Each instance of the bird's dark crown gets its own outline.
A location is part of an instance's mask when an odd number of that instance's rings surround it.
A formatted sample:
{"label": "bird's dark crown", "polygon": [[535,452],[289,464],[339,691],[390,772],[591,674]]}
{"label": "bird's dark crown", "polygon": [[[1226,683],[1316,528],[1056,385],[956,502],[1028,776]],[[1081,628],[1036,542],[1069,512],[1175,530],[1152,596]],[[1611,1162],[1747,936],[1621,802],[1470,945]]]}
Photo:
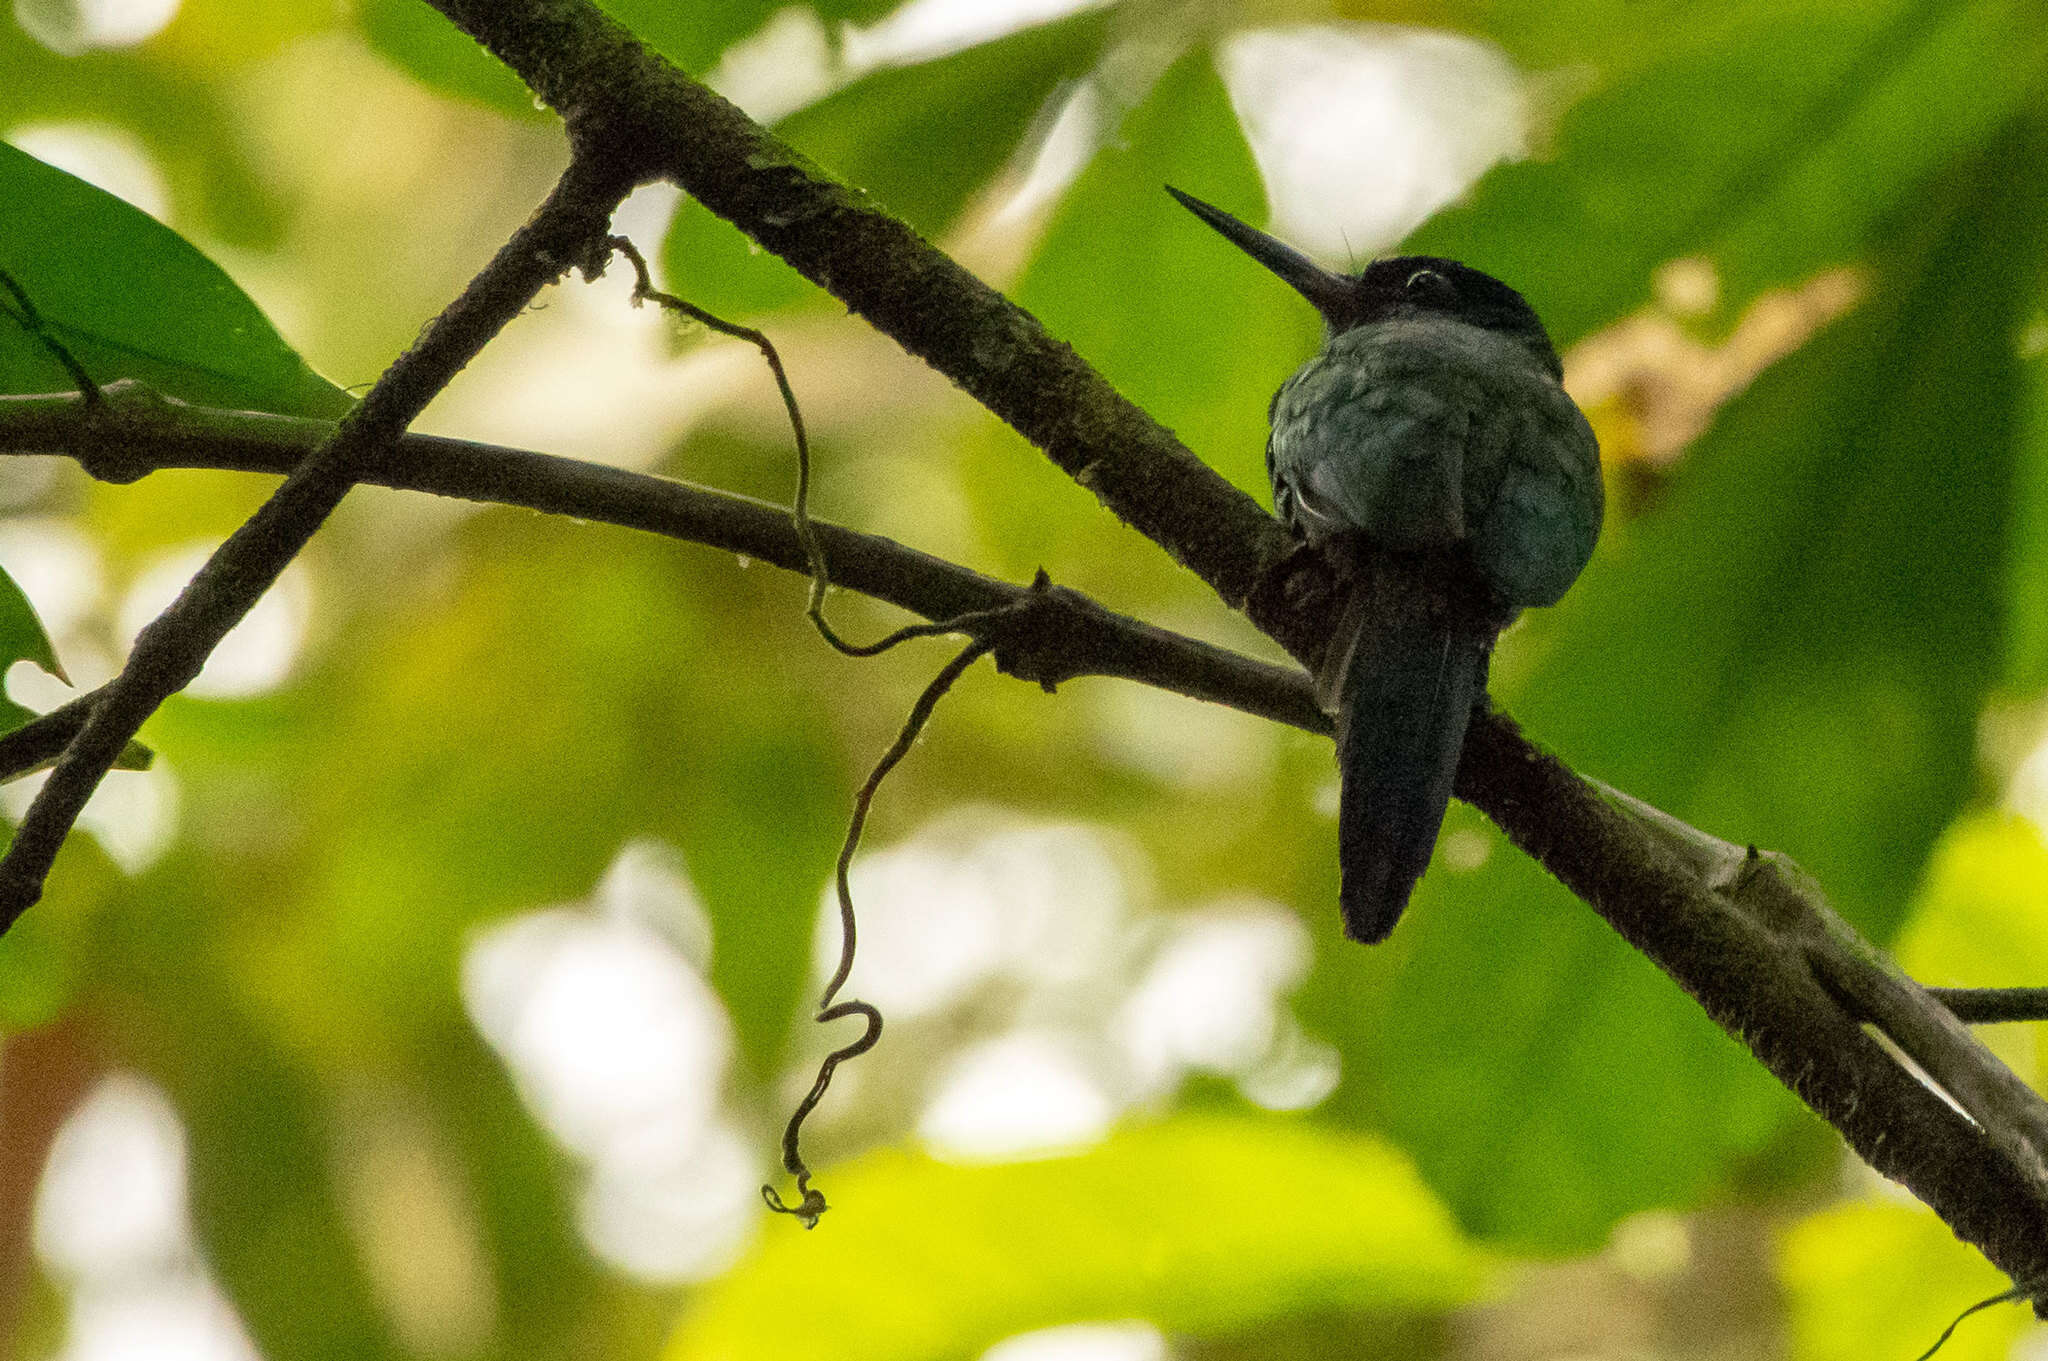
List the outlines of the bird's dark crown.
{"label": "bird's dark crown", "polygon": [[1521,293],[1495,277],[1454,260],[1430,256],[1398,256],[1375,261],[1347,281],[1350,286],[1319,307],[1333,336],[1366,324],[1412,318],[1439,316],[1520,339],[1544,358],[1554,370],[1560,367],[1545,327]]}

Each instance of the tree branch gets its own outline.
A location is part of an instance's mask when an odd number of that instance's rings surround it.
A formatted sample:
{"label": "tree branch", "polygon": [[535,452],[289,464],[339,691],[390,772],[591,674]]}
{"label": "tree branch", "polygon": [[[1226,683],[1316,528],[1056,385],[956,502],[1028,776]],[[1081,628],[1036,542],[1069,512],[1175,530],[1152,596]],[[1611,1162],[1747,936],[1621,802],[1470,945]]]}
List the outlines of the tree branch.
{"label": "tree branch", "polygon": [[[1281,527],[1024,311],[933,247],[858,189],[838,181],[720,97],[658,58],[588,0],[430,0],[508,65],[565,117],[575,138],[628,145],[642,175],[670,179],[957,384],[1034,443],[1121,518],[1176,556],[1233,606],[1247,606],[1295,545]],[[1298,656],[1316,653],[1323,641],[1318,619],[1260,618],[1253,619]]]}
{"label": "tree branch", "polygon": [[[1457,790],[1664,969],[1878,1169],[1904,1183],[2039,1299],[2048,1280],[2048,1181],[2042,1175],[2040,1102],[1973,1041],[1931,1018],[1939,1004],[1877,963],[1883,957],[1831,914],[1818,890],[1783,859],[1737,852],[1738,873],[1720,843],[1655,810],[1588,782],[1530,744],[1504,715],[1476,716],[1466,746]],[[1028,438],[1113,511],[1189,567],[1295,656],[1313,664],[1333,621],[1336,592],[1323,563],[1295,552],[1286,533],[1022,311],[723,100],[651,54],[587,0],[430,0],[565,115],[572,138],[630,146],[641,173],[668,178],[950,378]],[[1974,1076],[1949,1093],[1973,1108],[1971,1123],[1916,1081],[1861,1029],[1869,1020],[1922,1063],[1955,1061]]]}
{"label": "tree branch", "polygon": [[[356,465],[355,477],[363,483],[572,516],[712,546],[802,574],[810,570],[788,509],[737,495],[632,471],[520,449],[410,433]],[[158,469],[201,468],[284,474],[333,434],[328,421],[190,406],[125,379],[105,386],[96,416],[77,394],[0,398],[0,454],[67,454],[100,479],[126,484]],[[1056,587],[997,638],[997,662],[1006,673],[1049,687],[1082,676],[1118,676],[1323,734],[1331,730],[1302,671],[1252,658],[1120,615],[1080,592]],[[1001,609],[1032,595],[1031,587],[1001,581],[884,538],[812,520],[833,583],[936,620]],[[0,740],[0,779],[48,759],[56,726],[82,723],[83,697]]]}
{"label": "tree branch", "polygon": [[0,736],[0,783],[47,767],[56,761],[84,727],[103,695],[103,689],[88,692]]}
{"label": "tree branch", "polygon": [[633,184],[603,155],[578,155],[541,208],[394,364],[327,440],[301,461],[267,502],[217,549],[169,608],[140,633],[122,672],[108,686],[40,789],[0,862],[0,933],[40,898],[46,876],[85,803],[150,714],[197,675],[215,646],[239,622],[344,497],[361,464],[388,447],[435,394],[546,285],[573,265],[590,259],[591,246],[602,241],[613,210]]}
{"label": "tree branch", "polygon": [[[576,155],[558,192],[339,429],[188,408],[84,417],[89,398],[17,398],[10,412],[18,436],[34,427],[98,475],[124,481],[187,456],[207,466],[259,466],[292,476],[139,640],[124,674],[84,708],[91,710],[0,866],[0,920],[27,907],[84,798],[149,711],[183,684],[358,479],[549,509],[704,541],[801,570],[801,550],[785,513],[759,503],[541,455],[399,435],[414,414],[545,283],[579,260],[631,182],[658,175],[674,180],[981,400],[1299,658],[1316,659],[1340,591],[1326,567],[1035,322],[873,205],[649,53],[586,0],[433,0],[564,113]],[[2042,1103],[1830,911],[1821,892],[1785,859],[1731,846],[1575,773],[1528,742],[1505,715],[1475,716],[1457,790],[1675,979],[1877,1169],[1902,1181],[2039,1299],[2048,1271],[2048,1199]],[[1048,683],[1091,670],[1159,683],[1307,727],[1324,728],[1300,675],[1164,634],[1065,592],[1074,614],[1042,637],[999,641],[1013,672]],[[834,579],[936,618],[1000,605],[1024,592],[882,540],[819,526]],[[1875,1025],[1926,1069],[1967,1116],[1915,1079],[1865,1032]]]}
{"label": "tree branch", "polygon": [[2008,988],[1932,988],[1927,991],[1961,1020],[1972,1024],[2048,1020],[2048,987],[2012,987]]}

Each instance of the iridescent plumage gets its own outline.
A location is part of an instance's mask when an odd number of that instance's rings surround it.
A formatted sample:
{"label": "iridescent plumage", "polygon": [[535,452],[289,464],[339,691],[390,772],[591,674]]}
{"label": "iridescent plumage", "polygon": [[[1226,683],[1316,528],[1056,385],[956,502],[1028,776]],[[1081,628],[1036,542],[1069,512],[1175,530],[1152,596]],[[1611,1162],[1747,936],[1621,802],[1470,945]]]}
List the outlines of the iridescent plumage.
{"label": "iridescent plumage", "polygon": [[1318,689],[1337,720],[1342,792],[1339,825],[1342,906],[1348,935],[1369,943],[1386,938],[1427,864],[1448,802],[1471,708],[1483,699],[1492,641],[1522,608],[1555,604],[1588,562],[1601,525],[1603,497],[1595,435],[1561,384],[1561,365],[1539,319],[1520,294],[1493,277],[1448,259],[1414,256],[1376,261],[1355,277],[1325,270],[1288,246],[1177,190],[1170,193],[1311,300],[1327,322],[1326,344],[1283,385],[1273,401],[1267,459],[1277,513],[1310,543],[1395,555],[1465,573],[1478,585],[1456,609],[1389,608],[1361,591],[1332,642]]}

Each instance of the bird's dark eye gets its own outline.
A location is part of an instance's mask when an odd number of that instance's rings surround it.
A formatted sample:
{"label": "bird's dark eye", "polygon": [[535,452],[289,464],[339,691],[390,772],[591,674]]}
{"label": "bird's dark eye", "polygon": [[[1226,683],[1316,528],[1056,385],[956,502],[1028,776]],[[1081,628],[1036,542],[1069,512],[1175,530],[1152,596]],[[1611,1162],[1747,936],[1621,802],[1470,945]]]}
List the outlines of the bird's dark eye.
{"label": "bird's dark eye", "polygon": [[1419,301],[1434,303],[1445,303],[1455,301],[1457,297],[1456,288],[1446,276],[1434,270],[1421,269],[1412,273],[1405,282],[1404,289],[1409,295]]}

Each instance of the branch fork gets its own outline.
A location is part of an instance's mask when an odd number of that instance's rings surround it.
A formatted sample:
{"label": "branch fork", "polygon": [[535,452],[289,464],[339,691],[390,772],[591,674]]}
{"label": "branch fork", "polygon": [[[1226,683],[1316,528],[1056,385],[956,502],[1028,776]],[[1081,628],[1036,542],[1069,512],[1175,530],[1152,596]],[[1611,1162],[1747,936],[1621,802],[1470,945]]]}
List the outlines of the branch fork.
{"label": "branch fork", "polygon": [[[643,178],[670,179],[970,392],[1299,659],[1314,661],[1336,615],[1327,568],[1299,555],[1286,532],[1024,313],[875,206],[643,47],[588,0],[430,0],[568,118],[574,157],[554,196],[345,421],[306,450],[309,423],[259,417],[219,422],[222,456],[295,449],[292,477],[145,636],[72,740],[0,866],[0,926],[30,905],[83,800],[147,715],[188,677],[358,478],[531,505],[711,542],[804,572],[822,560],[837,582],[907,604],[940,623],[1039,596],[1008,638],[978,632],[959,665],[993,647],[1010,673],[1049,685],[1083,674],[1125,675],[1324,732],[1306,677],[1127,621],[1068,591],[992,581],[895,545],[821,524],[805,536],[781,509],[607,469],[571,473],[565,460],[402,435],[406,422],[567,262],[595,268],[612,208]],[[1506,715],[1481,710],[1469,731],[1456,789],[1667,973],[1880,1171],[1901,1181],[2043,1305],[2038,1283],[2048,1281],[2048,1108],[1962,1028],[1963,997],[1922,991],[1834,914],[1815,885],[1785,858],[1726,843],[1572,771],[1528,741]],[[73,451],[94,474],[124,481],[167,460],[164,411],[107,433],[74,414],[64,438],[38,446]],[[1877,1027],[1946,1093],[1939,1097],[1864,1032]],[[0,447],[9,447],[9,405],[0,401]]]}

